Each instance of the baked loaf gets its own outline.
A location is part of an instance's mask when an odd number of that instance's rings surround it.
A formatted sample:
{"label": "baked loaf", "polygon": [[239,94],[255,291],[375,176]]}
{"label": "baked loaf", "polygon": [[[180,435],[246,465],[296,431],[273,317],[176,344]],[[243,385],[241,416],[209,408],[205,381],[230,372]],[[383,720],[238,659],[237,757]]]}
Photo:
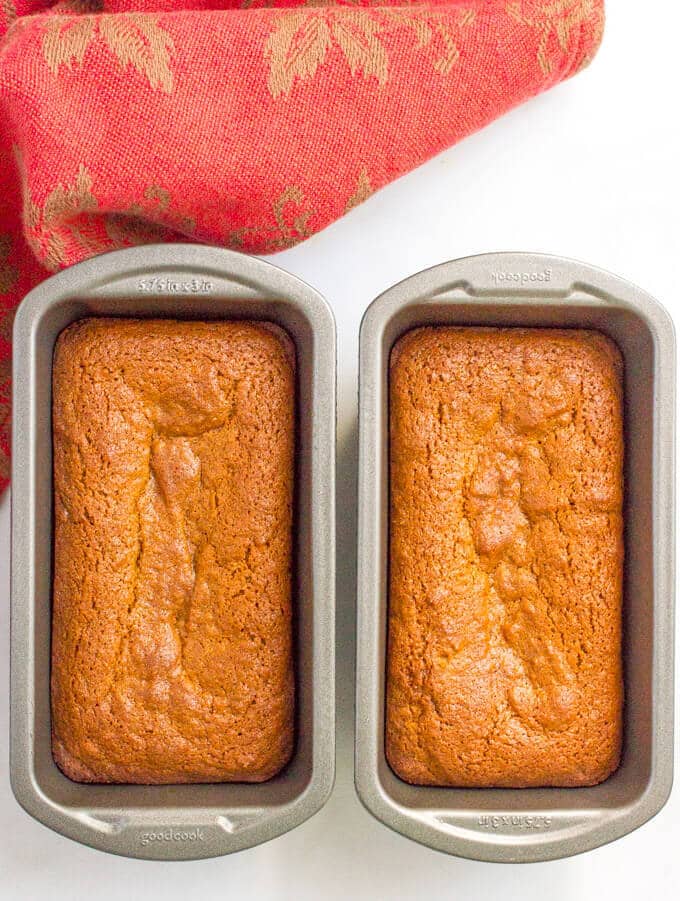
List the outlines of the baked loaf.
{"label": "baked loaf", "polygon": [[407,782],[424,785],[477,787],[584,786],[600,783],[618,767],[622,728],[621,618],[623,550],[622,493],[622,362],[615,344],[598,332],[581,330],[499,329],[437,327],[411,330],[394,346],[391,362],[391,536],[386,735],[386,754],[394,772]]}
{"label": "baked loaf", "polygon": [[55,527],[51,686],[54,760],[67,776],[79,782],[158,783],[265,781],[288,762],[293,748],[294,689],[291,623],[291,535],[294,433],[294,349],[284,332],[271,324],[252,322],[192,322],[95,318],[78,321],[59,335],[53,366],[54,515]]}

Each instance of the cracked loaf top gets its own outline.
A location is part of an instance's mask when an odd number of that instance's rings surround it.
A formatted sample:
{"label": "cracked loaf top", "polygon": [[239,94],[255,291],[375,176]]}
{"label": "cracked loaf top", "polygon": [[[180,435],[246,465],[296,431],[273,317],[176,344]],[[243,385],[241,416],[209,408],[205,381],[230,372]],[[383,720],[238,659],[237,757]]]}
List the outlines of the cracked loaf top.
{"label": "cracked loaf top", "polygon": [[442,328],[421,328],[405,334],[392,351],[390,385],[391,534],[386,752],[393,770],[408,783],[450,786],[585,786],[603,781],[618,766],[622,726],[621,616],[623,549],[622,494],[623,452],[621,358],[614,344],[598,332],[577,330]]}
{"label": "cracked loaf top", "polygon": [[54,758],[62,770],[73,780],[90,782],[161,783],[267,780],[284,766],[292,754],[294,692],[291,624],[291,536],[294,424],[294,349],[286,335],[272,324],[252,322],[190,322],[99,318],[78,321],[60,334],[53,362],[53,409],[55,532],[51,687]]}

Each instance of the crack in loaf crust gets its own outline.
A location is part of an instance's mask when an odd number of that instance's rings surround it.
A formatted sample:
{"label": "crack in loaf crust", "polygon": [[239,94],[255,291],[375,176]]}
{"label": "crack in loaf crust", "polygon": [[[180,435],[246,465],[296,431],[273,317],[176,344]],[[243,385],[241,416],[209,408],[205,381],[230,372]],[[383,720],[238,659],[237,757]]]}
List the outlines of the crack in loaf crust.
{"label": "crack in loaf crust", "polygon": [[58,338],[53,369],[53,412],[55,529],[51,687],[54,760],[68,777],[85,782],[156,783],[263,781],[278,773],[292,755],[294,692],[292,649],[291,566],[295,368],[293,345],[283,331],[268,323],[153,320],[87,319],[68,327]]}
{"label": "crack in loaf crust", "polygon": [[623,552],[622,493],[623,489],[622,364],[617,347],[600,333],[580,330],[496,329],[436,327],[413,330],[398,341],[392,353],[390,383],[391,531],[386,753],[393,771],[407,782],[426,785],[520,787],[593,785],[603,780],[618,767],[622,727],[621,615]]}

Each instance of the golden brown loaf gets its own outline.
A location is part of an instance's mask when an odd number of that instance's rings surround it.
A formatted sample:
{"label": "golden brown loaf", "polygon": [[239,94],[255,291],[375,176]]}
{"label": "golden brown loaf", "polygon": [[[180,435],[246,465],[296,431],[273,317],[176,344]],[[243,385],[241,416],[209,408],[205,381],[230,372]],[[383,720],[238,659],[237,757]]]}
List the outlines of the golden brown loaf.
{"label": "golden brown loaf", "polygon": [[438,327],[410,331],[394,347],[391,364],[391,536],[386,751],[392,770],[409,783],[447,786],[586,786],[602,781],[618,766],[622,731],[621,617],[623,548],[622,495],[623,461],[621,357],[613,343],[596,331]]}
{"label": "golden brown loaf", "polygon": [[294,425],[294,350],[285,333],[268,323],[101,319],[80,320],[58,338],[53,369],[53,409],[55,534],[51,687],[54,760],[74,780],[91,782],[166,783],[268,780],[284,766],[292,754],[294,693],[291,622],[291,526]]}

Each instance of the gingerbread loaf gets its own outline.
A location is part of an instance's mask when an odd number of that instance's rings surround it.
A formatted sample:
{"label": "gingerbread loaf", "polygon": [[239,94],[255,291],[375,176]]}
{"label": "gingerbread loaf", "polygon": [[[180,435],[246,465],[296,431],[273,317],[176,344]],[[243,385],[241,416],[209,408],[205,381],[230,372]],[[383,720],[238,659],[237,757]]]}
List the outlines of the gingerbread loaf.
{"label": "gingerbread loaf", "polygon": [[68,777],[81,782],[121,783],[261,782],[275,775],[289,760],[293,747],[294,690],[291,593],[295,366],[293,345],[283,331],[265,322],[197,322],[92,318],[73,323],[58,338],[53,367],[54,518],[55,527],[51,687],[54,760]]}
{"label": "gingerbread loaf", "polygon": [[386,726],[386,754],[393,771],[405,781],[421,785],[480,787],[584,786],[603,782],[617,767],[621,748],[623,699],[621,645],[623,549],[623,465],[622,362],[617,347],[602,334],[587,330],[507,329],[436,327],[413,330],[399,340],[392,351],[390,381],[390,575]]}

